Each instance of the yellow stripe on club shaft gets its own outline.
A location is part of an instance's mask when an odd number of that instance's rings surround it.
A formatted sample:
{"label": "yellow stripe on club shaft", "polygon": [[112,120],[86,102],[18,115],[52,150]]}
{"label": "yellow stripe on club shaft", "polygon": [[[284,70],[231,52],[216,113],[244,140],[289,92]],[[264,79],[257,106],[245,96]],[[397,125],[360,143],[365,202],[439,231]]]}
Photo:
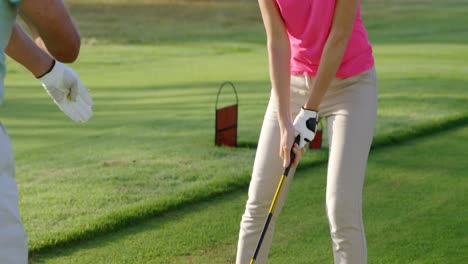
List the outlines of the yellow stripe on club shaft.
{"label": "yellow stripe on club shaft", "polygon": [[280,190],[282,186],[283,182],[286,177],[287,176],[283,174],[278,185],[277,189],[275,194],[270,208],[269,213],[273,213],[272,212],[275,206],[277,198],[280,192]]}
{"label": "yellow stripe on club shaft", "polygon": [[255,262],[255,260],[253,259],[251,259],[250,264],[254,264]]}

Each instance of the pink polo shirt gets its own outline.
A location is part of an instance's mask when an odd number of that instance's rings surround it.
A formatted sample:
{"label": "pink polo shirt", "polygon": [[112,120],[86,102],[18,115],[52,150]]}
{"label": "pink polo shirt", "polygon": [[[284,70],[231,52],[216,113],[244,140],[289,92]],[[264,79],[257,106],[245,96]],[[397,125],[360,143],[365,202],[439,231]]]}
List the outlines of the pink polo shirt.
{"label": "pink polo shirt", "polygon": [[[331,29],[336,0],[276,0],[287,29],[291,47],[291,74],[296,75],[316,76],[322,52]],[[361,18],[361,12],[359,6],[354,23],[352,34],[350,38],[342,61],[336,75],[337,77],[344,78],[356,75],[373,67],[374,61],[371,44],[368,39],[367,33]]]}

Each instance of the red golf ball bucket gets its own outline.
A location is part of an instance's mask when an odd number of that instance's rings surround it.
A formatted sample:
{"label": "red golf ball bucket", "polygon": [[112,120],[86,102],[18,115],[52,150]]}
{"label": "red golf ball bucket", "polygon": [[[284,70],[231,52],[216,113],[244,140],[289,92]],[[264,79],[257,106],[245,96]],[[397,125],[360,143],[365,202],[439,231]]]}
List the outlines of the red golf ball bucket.
{"label": "red golf ball bucket", "polygon": [[320,121],[317,127],[317,130],[314,138],[309,144],[309,149],[321,149],[322,145],[322,136],[323,132],[322,128],[322,124]]}
{"label": "red golf ball bucket", "polygon": [[[238,99],[237,92],[233,83],[231,82],[223,82],[220,87],[217,94],[215,109],[216,114],[215,129],[215,145],[224,146],[237,147],[237,134],[238,112]],[[236,102],[234,104],[220,108],[218,108],[219,99],[222,91],[225,86],[231,86],[233,91],[235,95]]]}

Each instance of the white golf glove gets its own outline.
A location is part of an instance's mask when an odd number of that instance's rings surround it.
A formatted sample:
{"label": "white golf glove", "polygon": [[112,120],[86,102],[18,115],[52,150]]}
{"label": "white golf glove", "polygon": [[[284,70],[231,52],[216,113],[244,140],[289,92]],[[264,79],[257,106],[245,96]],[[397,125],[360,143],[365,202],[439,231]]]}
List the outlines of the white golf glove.
{"label": "white golf glove", "polygon": [[76,122],[87,122],[91,117],[93,113],[91,108],[94,103],[87,90],[84,86],[75,72],[69,67],[55,60],[55,64],[50,72],[39,78],[39,80],[46,91],[61,110],[71,119]]}
{"label": "white golf glove", "polygon": [[300,112],[296,117],[294,121],[294,126],[296,131],[300,137],[300,141],[299,146],[304,147],[306,143],[311,141],[314,139],[317,127],[318,119],[318,115],[317,111],[302,108]]}

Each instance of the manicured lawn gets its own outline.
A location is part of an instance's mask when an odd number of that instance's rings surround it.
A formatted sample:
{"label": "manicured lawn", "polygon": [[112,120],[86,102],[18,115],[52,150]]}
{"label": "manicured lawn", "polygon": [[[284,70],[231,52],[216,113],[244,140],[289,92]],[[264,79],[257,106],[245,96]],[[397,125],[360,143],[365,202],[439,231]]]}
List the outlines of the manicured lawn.
{"label": "manicured lawn", "polygon": [[[400,263],[463,263],[466,258],[465,250],[468,245],[468,232],[465,226],[468,215],[464,207],[464,196],[468,190],[467,172],[468,164],[462,161],[466,155],[465,145],[459,143],[468,141],[468,126],[412,141],[407,144],[377,150],[372,152],[368,167],[364,192],[364,217],[368,243],[369,263],[387,264]],[[64,250],[57,250],[36,258],[35,263],[200,263],[206,264],[234,263],[239,223],[246,198],[246,191],[239,191],[169,213],[109,235],[101,236]],[[328,234],[328,223],[325,216],[324,203],[326,176],[326,166],[321,166],[300,171],[292,183],[288,200],[277,225],[269,263],[332,263],[331,241]]]}
{"label": "manicured lawn", "polygon": [[[82,56],[73,66],[91,91],[96,103],[94,118],[86,125],[72,124],[52,103],[35,79],[14,63],[9,63],[5,103],[0,109],[0,117],[8,129],[14,144],[20,193],[20,209],[30,240],[30,249],[35,252],[78,239],[89,239],[100,233],[114,230],[191,203],[211,199],[221,193],[244,189],[248,183],[255,150],[250,148],[231,149],[214,147],[214,102],[218,85],[225,80],[235,81],[240,99],[239,133],[241,142],[255,146],[269,93],[269,85],[264,33],[255,1],[172,1],[74,0],[68,1],[81,29],[83,40]],[[363,1],[363,12],[374,47],[379,78],[379,117],[376,138],[381,140],[399,131],[467,114],[468,46],[466,4],[453,0],[438,4],[428,1],[369,1]],[[326,155],[325,150],[316,155],[307,154],[302,163],[304,167],[316,161],[323,161]],[[222,104],[227,104],[232,98],[227,97]]]}

